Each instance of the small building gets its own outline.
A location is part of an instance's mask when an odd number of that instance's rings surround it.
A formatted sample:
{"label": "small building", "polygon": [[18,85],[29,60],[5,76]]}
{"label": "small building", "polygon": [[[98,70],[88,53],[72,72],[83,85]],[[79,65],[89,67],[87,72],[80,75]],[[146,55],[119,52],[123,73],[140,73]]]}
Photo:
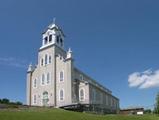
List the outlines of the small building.
{"label": "small building", "polygon": [[140,107],[135,107],[137,108],[129,108],[120,110],[120,114],[131,115],[143,115],[144,113],[144,108]]}

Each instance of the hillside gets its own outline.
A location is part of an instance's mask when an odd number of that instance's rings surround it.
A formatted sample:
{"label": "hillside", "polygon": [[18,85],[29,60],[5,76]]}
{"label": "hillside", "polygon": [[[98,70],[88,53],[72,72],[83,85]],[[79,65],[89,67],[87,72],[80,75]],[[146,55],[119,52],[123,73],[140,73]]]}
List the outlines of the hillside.
{"label": "hillside", "polygon": [[45,109],[16,109],[0,110],[0,120],[159,120],[159,117],[155,116],[146,115],[142,116],[129,116],[111,115],[96,115],[84,113],[80,113],[76,112],[67,111],[59,109],[49,109],[43,108]]}

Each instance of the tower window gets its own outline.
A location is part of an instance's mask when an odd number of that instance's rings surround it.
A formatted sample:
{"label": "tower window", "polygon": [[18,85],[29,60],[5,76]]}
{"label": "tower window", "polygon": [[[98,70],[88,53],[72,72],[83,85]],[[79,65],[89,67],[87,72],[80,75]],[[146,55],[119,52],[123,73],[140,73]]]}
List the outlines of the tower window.
{"label": "tower window", "polygon": [[60,42],[62,47],[63,45],[63,41],[61,37]]}
{"label": "tower window", "polygon": [[52,40],[52,35],[49,35],[49,42],[53,41]]}
{"label": "tower window", "polygon": [[47,44],[48,42],[48,37],[45,37],[44,40],[45,40],[44,43]]}
{"label": "tower window", "polygon": [[59,97],[60,95],[60,101],[64,100],[64,91],[65,90],[61,89],[59,95],[60,93]]}
{"label": "tower window", "polygon": [[64,72],[62,70],[60,73],[60,82],[63,81],[64,81]]}
{"label": "tower window", "polygon": [[59,36],[58,37],[57,35],[56,40],[59,45]]}
{"label": "tower window", "polygon": [[45,64],[47,64],[48,58],[46,54],[45,57]]}
{"label": "tower window", "polygon": [[51,63],[51,56],[49,56],[49,63]]}

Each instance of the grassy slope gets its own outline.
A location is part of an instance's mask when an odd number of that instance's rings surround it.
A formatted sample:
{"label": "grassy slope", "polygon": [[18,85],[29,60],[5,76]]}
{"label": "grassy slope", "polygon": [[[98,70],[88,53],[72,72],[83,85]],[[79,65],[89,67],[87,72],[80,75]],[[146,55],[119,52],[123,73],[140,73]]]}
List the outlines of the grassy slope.
{"label": "grassy slope", "polygon": [[155,116],[146,116],[148,115],[142,116],[128,116],[110,115],[101,116],[103,115],[97,115],[82,113],[73,112],[57,109],[40,109],[36,110],[34,109],[30,110],[30,109],[28,110],[6,110],[0,111],[0,120],[159,120],[159,117]]}

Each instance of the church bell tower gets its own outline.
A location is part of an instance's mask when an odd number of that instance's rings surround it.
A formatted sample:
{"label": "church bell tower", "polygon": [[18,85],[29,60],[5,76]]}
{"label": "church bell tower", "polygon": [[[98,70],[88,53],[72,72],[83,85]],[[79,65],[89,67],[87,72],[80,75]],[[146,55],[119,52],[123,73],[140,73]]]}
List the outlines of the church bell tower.
{"label": "church bell tower", "polygon": [[55,44],[59,47],[63,49],[64,49],[64,40],[65,34],[64,36],[63,31],[59,28],[60,27],[56,25],[54,21],[53,23],[48,26],[46,30],[42,33],[42,45],[40,49],[42,49],[51,45]]}

